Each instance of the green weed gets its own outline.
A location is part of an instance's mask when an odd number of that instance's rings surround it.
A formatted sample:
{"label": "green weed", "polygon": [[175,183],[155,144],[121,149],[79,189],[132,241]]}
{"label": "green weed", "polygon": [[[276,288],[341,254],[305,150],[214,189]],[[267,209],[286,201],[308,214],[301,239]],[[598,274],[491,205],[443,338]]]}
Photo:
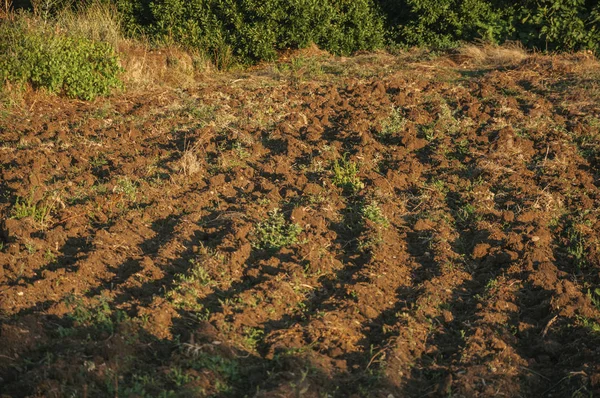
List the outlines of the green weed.
{"label": "green weed", "polygon": [[384,139],[388,139],[393,136],[396,135],[403,130],[406,124],[406,120],[403,114],[401,109],[392,106],[392,110],[390,116],[384,120],[381,124],[381,128],[376,134],[379,138]]}
{"label": "green weed", "polygon": [[359,166],[355,163],[347,159],[347,154],[336,160],[335,161],[332,168],[333,174],[332,182],[337,186],[343,188],[343,190],[354,194],[363,189],[365,185],[360,179],[358,175],[359,173]]}
{"label": "green weed", "polygon": [[595,307],[599,310],[600,310],[600,288],[594,288],[593,292],[589,289],[588,288],[587,295],[587,296]]}
{"label": "green weed", "polygon": [[455,212],[455,218],[457,222],[464,225],[478,221],[482,220],[481,219],[480,215],[477,214],[475,206],[469,203],[466,203]]}
{"label": "green weed", "polygon": [[250,158],[250,154],[246,148],[245,148],[241,142],[237,141],[236,141],[232,143],[232,150],[236,155],[238,158],[243,160],[248,158],[249,156]]}
{"label": "green weed", "polygon": [[112,334],[119,323],[127,319],[126,314],[119,310],[113,311],[110,305],[110,298],[101,295],[94,304],[87,306],[83,303],[82,299],[72,295],[65,298],[65,304],[72,309],[68,316],[74,322],[74,326],[79,327],[88,327],[98,332],[102,332]]}
{"label": "green weed", "polygon": [[117,193],[122,193],[132,202],[136,202],[137,196],[138,184],[127,177],[122,177],[118,179],[117,184],[114,190]]}
{"label": "green weed", "polygon": [[256,328],[246,328],[244,335],[243,343],[245,347],[249,349],[254,351],[262,340],[264,334],[263,330]]}
{"label": "green weed", "polygon": [[26,249],[29,254],[34,254],[38,251],[37,250],[36,246],[32,243],[26,243],[25,246]]}
{"label": "green weed", "polygon": [[582,327],[587,329],[591,331],[592,333],[600,335],[600,324],[597,322],[593,320],[586,317],[581,316],[577,316],[577,320],[581,325]]}
{"label": "green weed", "polygon": [[[576,266],[580,269],[586,267],[588,264],[588,259],[585,257],[590,245],[581,227],[576,221],[566,228],[566,236],[568,243],[566,250],[569,255],[571,255],[574,260]],[[581,221],[581,224],[586,224],[586,221]]]}
{"label": "green weed", "polygon": [[283,247],[298,243],[298,235],[302,232],[302,228],[297,224],[287,222],[279,209],[275,209],[269,212],[269,217],[265,221],[258,223],[253,232],[255,239],[253,243],[255,248],[266,250],[277,250]]}
{"label": "green weed", "polygon": [[212,282],[212,278],[208,272],[205,269],[199,262],[194,260],[190,260],[191,267],[189,275],[180,275],[181,282],[192,283],[197,283],[203,286],[209,286]]}
{"label": "green weed", "polygon": [[223,263],[224,259],[223,255],[218,252],[202,247],[200,257],[189,261],[190,267],[187,273],[180,273],[175,275],[175,281],[174,288],[166,293],[166,297],[176,308],[181,309],[195,313],[196,318],[205,320],[209,318],[210,312],[200,301],[204,294],[207,287],[213,286],[217,283],[206,269],[205,265],[212,261]]}
{"label": "green weed", "polygon": [[361,210],[361,214],[364,220],[368,220],[376,224],[385,228],[389,227],[390,224],[388,219],[383,213],[381,209],[376,201],[371,201],[371,202],[362,206]]}
{"label": "green weed", "polygon": [[49,249],[48,248],[44,254],[44,259],[50,263],[53,263],[57,261],[57,256]]}
{"label": "green weed", "polygon": [[43,228],[45,228],[49,222],[51,213],[54,209],[54,204],[50,203],[46,200],[35,202],[33,193],[27,199],[19,198],[18,197],[12,210],[12,217],[16,219],[21,219],[26,217],[30,217]]}
{"label": "green weed", "polygon": [[98,168],[104,166],[108,164],[108,160],[102,155],[99,155],[90,159],[89,163],[92,168]]}
{"label": "green weed", "polygon": [[175,368],[171,368],[168,377],[177,387],[181,387],[191,382],[196,378],[187,373],[182,369],[178,367],[173,367]]}

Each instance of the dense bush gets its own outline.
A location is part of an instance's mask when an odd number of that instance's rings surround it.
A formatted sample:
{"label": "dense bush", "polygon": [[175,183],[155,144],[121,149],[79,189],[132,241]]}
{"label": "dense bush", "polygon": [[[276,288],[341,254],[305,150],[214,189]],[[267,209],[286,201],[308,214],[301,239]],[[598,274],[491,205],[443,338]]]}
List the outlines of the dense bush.
{"label": "dense bush", "polygon": [[89,100],[99,95],[108,94],[112,88],[120,86],[119,74],[121,70],[114,49],[109,44],[58,33],[45,27],[27,23],[24,19],[0,23],[0,81],[18,85],[29,83],[38,88],[45,88],[50,92],[63,93],[70,97]]}
{"label": "dense bush", "polygon": [[[596,0],[86,0],[79,4],[96,4],[100,2],[117,6],[122,31],[131,36],[146,36],[155,44],[175,43],[200,52],[211,58],[218,67],[226,67],[236,62],[248,63],[275,58],[279,50],[304,47],[313,42],[322,48],[335,54],[348,54],[363,49],[367,50],[382,47],[385,43],[393,45],[447,48],[478,39],[495,43],[501,43],[508,40],[519,40],[530,48],[573,51],[588,49],[600,56],[600,6]],[[38,52],[48,52],[51,47],[59,48],[63,58],[65,52],[87,51],[107,76],[113,73],[108,66],[112,61],[101,62],[98,54],[110,52],[106,46],[79,39],[53,37],[50,43],[37,42],[34,36],[24,46],[35,46]],[[74,4],[69,0],[52,0],[52,4]],[[28,79],[37,84],[42,85],[33,74]],[[10,74],[21,76],[12,65]],[[15,57],[2,55],[3,63]],[[101,80],[103,72],[93,74]],[[45,85],[53,88],[57,83],[53,82]],[[11,60],[16,65],[26,61]],[[0,39],[6,45],[8,37]],[[82,54],[72,54],[77,60]],[[73,92],[65,85],[64,91]]]}
{"label": "dense bush", "polygon": [[600,6],[597,1],[575,0],[529,0],[524,2],[519,10],[519,17],[515,24],[515,28],[517,33],[515,38],[520,40],[530,47],[546,50],[565,50],[570,51],[586,49],[593,51],[600,56]]}
{"label": "dense bush", "polygon": [[500,2],[484,0],[380,0],[380,4],[387,17],[389,39],[395,43],[407,46],[433,46],[439,48],[446,48],[454,46],[460,41],[470,41],[474,39],[481,39],[493,42],[503,41],[512,34],[514,29],[513,24],[514,7],[507,1]]}
{"label": "dense bush", "polygon": [[588,49],[600,53],[600,6],[593,0],[447,0],[379,0],[379,4],[386,16],[388,37],[392,42],[404,45],[432,46],[441,48],[454,46],[460,41],[470,41],[480,39],[496,43],[501,43],[507,40],[519,40],[530,47],[545,50],[575,50]]}
{"label": "dense bush", "polygon": [[383,21],[372,0],[159,0],[154,1],[140,0],[114,0],[119,9],[124,15],[126,30],[130,32],[141,30],[164,41],[172,41],[188,47],[200,50],[213,57],[217,64],[223,64],[229,53],[243,62],[274,59],[278,50],[303,47],[312,42],[335,54],[348,54],[361,49],[371,49],[383,46]]}

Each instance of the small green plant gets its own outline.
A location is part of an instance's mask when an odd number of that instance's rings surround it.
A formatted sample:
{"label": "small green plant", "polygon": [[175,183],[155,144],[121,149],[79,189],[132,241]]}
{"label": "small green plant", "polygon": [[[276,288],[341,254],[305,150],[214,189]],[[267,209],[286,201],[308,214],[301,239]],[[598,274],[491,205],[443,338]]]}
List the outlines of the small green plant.
{"label": "small green plant", "polygon": [[172,303],[174,307],[193,313],[196,318],[205,320],[209,318],[210,312],[201,302],[201,298],[205,295],[207,288],[217,285],[217,282],[207,270],[210,264],[216,265],[223,264],[225,257],[217,251],[202,246],[200,252],[200,256],[189,261],[190,267],[186,273],[179,273],[175,275],[174,288],[166,293],[166,298]]}
{"label": "small green plant", "polygon": [[420,128],[420,133],[426,140],[431,142],[432,141],[436,139],[436,137],[437,133],[434,122],[429,124],[421,125]]}
{"label": "small green plant", "polygon": [[396,107],[392,107],[391,115],[381,123],[381,129],[377,132],[377,136],[383,139],[388,139],[393,136],[396,135],[403,130],[406,124],[406,120],[400,109]]}
{"label": "small green plant", "polygon": [[363,252],[367,252],[375,250],[379,246],[383,243],[383,237],[381,231],[371,231],[366,235],[358,240],[357,247],[358,251]]}
{"label": "small green plant", "polygon": [[577,224],[573,224],[567,228],[566,233],[568,241],[568,245],[566,249],[568,254],[572,256],[575,261],[576,266],[581,269],[588,265],[588,261],[586,257],[587,248],[588,244],[586,240],[586,237],[580,228],[578,228]]}
{"label": "small green plant", "polygon": [[462,139],[464,140],[459,141],[456,146],[456,153],[459,159],[460,160],[464,159],[466,156],[470,155],[470,144],[468,140],[466,139]]}
{"label": "small green plant", "polygon": [[102,155],[99,155],[90,159],[89,163],[92,168],[96,168],[104,166],[108,164],[108,160],[101,154]]}
{"label": "small green plant", "polygon": [[587,294],[587,295],[590,300],[595,307],[600,310],[600,288],[595,288],[592,292],[589,288]]}
{"label": "small green plant", "polygon": [[255,350],[262,339],[264,334],[264,331],[260,329],[248,327],[245,330],[243,343],[246,348],[253,350]]}
{"label": "small green plant", "polygon": [[182,282],[192,284],[197,283],[203,286],[207,286],[212,283],[212,278],[203,266],[198,261],[194,260],[190,260],[191,267],[190,271],[187,275],[179,274],[176,277]]}
{"label": "small green plant", "polygon": [[113,311],[110,305],[110,298],[101,295],[94,304],[86,306],[81,298],[73,296],[68,296],[65,300],[65,304],[72,309],[69,315],[76,327],[89,327],[98,332],[113,333],[117,324],[125,320],[127,317],[125,313],[119,310]]}
{"label": "small green plant", "polygon": [[383,213],[381,209],[376,201],[371,201],[371,202],[362,206],[361,211],[363,219],[368,220],[378,225],[386,228],[390,226],[389,221]]}
{"label": "small green plant", "polygon": [[54,209],[54,205],[45,200],[37,201],[39,202],[34,201],[34,194],[32,192],[28,199],[19,198],[18,197],[12,210],[12,216],[16,219],[22,219],[28,217],[30,217],[43,228],[45,228],[49,221],[51,213]]}
{"label": "small green plant", "polygon": [[298,235],[302,232],[302,228],[297,224],[287,222],[279,209],[275,209],[271,211],[270,210],[268,219],[262,222],[258,223],[254,230],[254,235],[255,239],[253,243],[255,248],[267,250],[277,250],[283,247],[298,243]]}
{"label": "small green plant", "polygon": [[485,287],[486,293],[486,294],[491,295],[496,288],[497,288],[499,284],[499,280],[496,278],[492,278],[487,282]]}
{"label": "small green plant", "polygon": [[480,216],[477,215],[476,209],[474,205],[468,203],[456,210],[455,217],[456,221],[462,224],[466,224],[478,221],[480,220]]}
{"label": "small green plant", "polygon": [[123,177],[118,179],[116,187],[115,186],[114,191],[118,193],[123,193],[130,201],[135,202],[137,198],[137,190],[138,188],[136,183],[127,177]]}
{"label": "small green plant", "polygon": [[55,263],[57,259],[56,256],[56,254],[52,253],[52,250],[48,249],[46,249],[46,251],[44,254],[44,259],[50,263]]}
{"label": "small green plant", "polygon": [[29,254],[34,254],[38,251],[37,250],[36,246],[32,243],[26,243],[25,246],[26,249]]}
{"label": "small green plant", "polygon": [[168,377],[177,387],[182,387],[194,380],[194,377],[187,373],[179,367],[171,368]]}
{"label": "small green plant", "polygon": [[359,173],[359,168],[357,164],[347,159],[347,154],[346,154],[335,161],[333,165],[333,183],[337,186],[343,188],[345,192],[355,193],[364,188],[364,184],[360,179],[358,175]]}
{"label": "small green plant", "polygon": [[250,157],[250,153],[248,151],[243,145],[240,141],[236,141],[232,143],[232,150],[236,155],[239,159],[245,159],[249,157]]}
{"label": "small green plant", "polygon": [[600,324],[597,322],[589,318],[577,315],[579,316],[575,317],[577,318],[578,323],[580,323],[582,327],[587,329],[591,332],[596,335],[600,335]]}

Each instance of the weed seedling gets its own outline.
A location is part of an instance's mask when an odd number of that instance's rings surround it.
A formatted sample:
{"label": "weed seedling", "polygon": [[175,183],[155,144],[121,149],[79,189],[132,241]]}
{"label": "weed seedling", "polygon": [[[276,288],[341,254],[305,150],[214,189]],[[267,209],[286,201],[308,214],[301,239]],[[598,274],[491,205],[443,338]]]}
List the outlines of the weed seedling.
{"label": "weed seedling", "polygon": [[122,177],[117,181],[117,185],[114,189],[115,192],[122,193],[127,197],[130,201],[135,202],[137,198],[137,184],[133,181],[126,177]]}
{"label": "weed seedling", "polygon": [[364,205],[361,209],[361,213],[364,220],[368,220],[376,224],[385,228],[389,227],[389,222],[383,213],[377,202],[373,201]]}
{"label": "weed seedling", "polygon": [[392,111],[389,117],[381,123],[381,130],[375,134],[382,139],[388,139],[403,130],[406,124],[406,120],[402,114],[401,109],[392,106]]}
{"label": "weed seedling", "polygon": [[262,339],[264,334],[263,330],[256,328],[250,328],[250,327],[245,330],[245,336],[243,342],[244,346],[252,350],[255,350]]}
{"label": "weed seedling", "polygon": [[50,263],[53,263],[57,261],[57,256],[49,249],[48,248],[44,254],[44,259]]}
{"label": "weed seedling", "polygon": [[569,241],[569,246],[567,247],[567,251],[573,258],[578,268],[583,268],[587,266],[586,251],[586,244],[585,237],[581,231],[574,226],[571,226],[567,231],[567,237]]}
{"label": "weed seedling", "polygon": [[298,235],[302,232],[302,228],[298,224],[286,222],[285,218],[279,209],[273,209],[269,214],[268,220],[258,223],[254,230],[255,240],[253,244],[255,248],[266,250],[277,250],[283,247],[298,243]]}
{"label": "weed seedling", "polygon": [[12,213],[13,218],[17,219],[21,219],[26,217],[30,217],[43,228],[47,226],[50,216],[50,214],[53,210],[53,204],[50,204],[45,201],[34,202],[33,195],[33,191],[28,199],[18,198],[13,208]]}
{"label": "weed seedling", "polygon": [[35,254],[37,250],[36,246],[32,243],[26,243],[25,246],[26,249],[29,254]]}
{"label": "weed seedling", "polygon": [[364,188],[364,183],[360,181],[358,174],[359,172],[359,168],[357,164],[347,159],[347,153],[343,157],[335,161],[333,165],[333,183],[337,186],[343,188],[345,192],[356,193]]}

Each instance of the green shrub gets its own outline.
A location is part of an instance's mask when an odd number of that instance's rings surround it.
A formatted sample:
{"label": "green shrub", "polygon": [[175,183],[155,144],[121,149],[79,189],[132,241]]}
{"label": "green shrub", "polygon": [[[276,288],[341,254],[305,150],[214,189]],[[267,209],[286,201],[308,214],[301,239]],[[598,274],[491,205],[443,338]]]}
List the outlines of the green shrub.
{"label": "green shrub", "polygon": [[0,22],[0,81],[22,86],[28,82],[35,88],[43,88],[53,93],[63,93],[69,97],[90,100],[99,95],[109,94],[112,88],[119,87],[121,83],[118,77],[121,69],[113,47],[106,43],[92,41],[84,38],[67,35],[34,23],[28,24],[23,16],[14,21]]}
{"label": "green shrub", "polygon": [[173,42],[201,51],[210,56],[219,65],[225,64],[232,57],[244,63],[275,59],[278,50],[304,47],[313,42],[322,48],[336,54],[349,54],[361,49],[371,49],[383,46],[384,33],[383,22],[372,0],[162,0],[150,1],[144,0],[114,0],[122,14],[126,32],[143,31],[163,42]]}
{"label": "green shrub", "polygon": [[519,10],[519,18],[516,25],[517,33],[516,38],[529,46],[544,50],[559,50],[574,51],[587,49],[599,54],[600,48],[600,5],[590,1],[582,0],[527,0]]}
{"label": "green shrub", "polygon": [[596,1],[586,0],[456,0],[379,0],[378,2],[386,17],[388,40],[403,45],[433,46],[439,48],[448,48],[456,45],[461,41],[471,41],[479,39],[495,43],[501,43],[507,40],[519,40],[528,46],[544,50],[575,50],[588,49],[598,53],[600,49],[600,6]]}
{"label": "green shrub", "polygon": [[447,48],[457,45],[459,41],[471,41],[475,39],[481,39],[493,42],[502,42],[513,32],[512,19],[514,10],[510,2],[479,0],[380,0],[380,4],[387,17],[388,33],[389,39],[402,45],[433,46],[439,48]]}
{"label": "green shrub", "polygon": [[286,19],[279,24],[282,27],[280,49],[289,47],[293,48],[304,47],[312,42],[316,43],[320,47],[334,54],[349,54],[362,49],[374,49],[382,46],[384,34],[383,20],[374,3],[370,0],[296,0],[287,2]]}
{"label": "green shrub", "polygon": [[151,0],[112,0],[111,2],[115,5],[118,11],[123,33],[130,37],[137,37],[147,33],[147,28],[155,23],[152,12],[150,8]]}

